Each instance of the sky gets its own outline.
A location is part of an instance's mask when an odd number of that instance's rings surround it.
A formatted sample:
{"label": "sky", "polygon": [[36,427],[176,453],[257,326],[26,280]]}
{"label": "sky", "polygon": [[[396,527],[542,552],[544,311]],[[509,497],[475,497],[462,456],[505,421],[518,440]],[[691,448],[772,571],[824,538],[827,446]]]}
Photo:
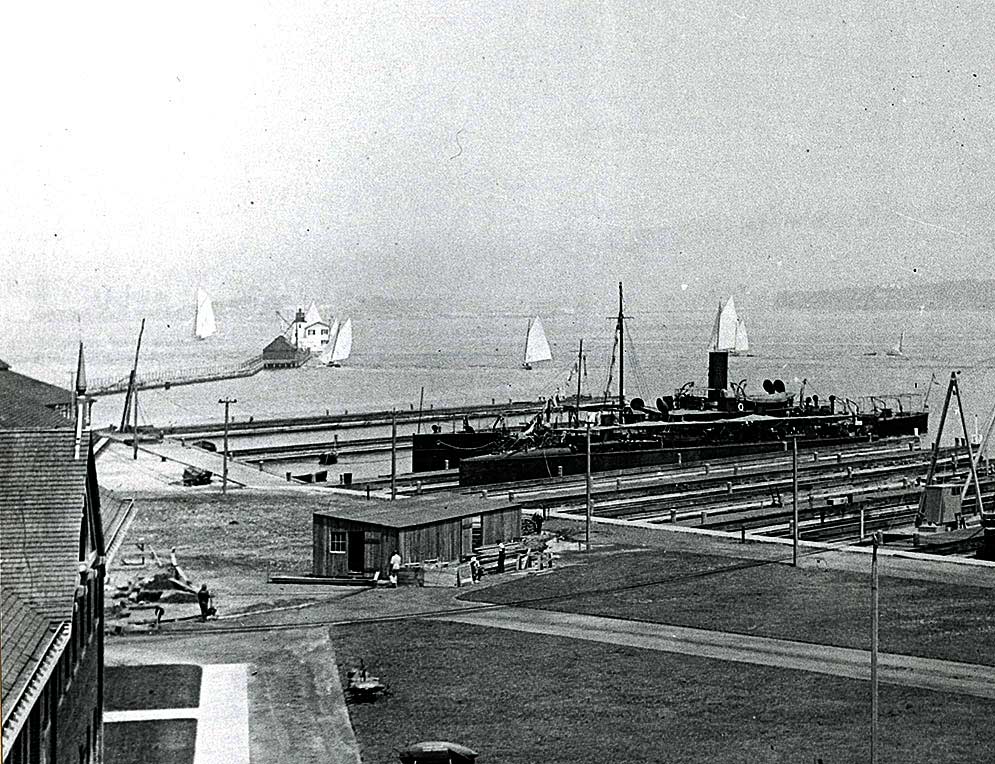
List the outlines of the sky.
{"label": "sky", "polygon": [[571,306],[610,302],[620,279],[644,304],[711,303],[721,294],[758,295],[785,289],[994,277],[995,49],[990,38],[995,10],[989,3],[761,2],[441,2],[106,3],[59,7],[21,2],[8,9],[0,40],[5,113],[1,126],[0,315],[35,305],[74,308],[123,295],[171,305],[191,302],[199,285],[221,299],[298,292],[321,303],[392,299],[530,306],[540,300]]}

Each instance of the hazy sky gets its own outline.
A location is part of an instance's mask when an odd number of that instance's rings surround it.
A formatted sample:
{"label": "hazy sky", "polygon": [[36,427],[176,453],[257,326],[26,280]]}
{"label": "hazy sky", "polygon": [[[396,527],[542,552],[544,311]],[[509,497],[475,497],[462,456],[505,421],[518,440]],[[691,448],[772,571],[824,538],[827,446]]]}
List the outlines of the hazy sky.
{"label": "hazy sky", "polygon": [[620,277],[645,300],[695,299],[788,286],[994,276],[995,8],[990,3],[772,2],[463,3],[357,2],[344,3],[93,3],[51,9],[19,2],[6,9],[3,36],[4,103],[0,232],[0,297],[54,300],[37,288],[82,273],[90,286],[111,293],[130,280],[188,300],[198,284],[223,297],[280,288],[330,302],[371,295],[434,297],[454,292],[508,300],[610,295]]}

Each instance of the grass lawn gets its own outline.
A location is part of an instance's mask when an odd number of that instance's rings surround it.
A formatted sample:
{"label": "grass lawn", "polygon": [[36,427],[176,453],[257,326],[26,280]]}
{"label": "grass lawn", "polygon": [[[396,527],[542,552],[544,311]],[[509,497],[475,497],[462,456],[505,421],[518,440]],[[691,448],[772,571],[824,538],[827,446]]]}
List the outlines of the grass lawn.
{"label": "grass lawn", "polygon": [[202,669],[199,665],[185,664],[155,664],[139,666],[106,666],[105,672],[104,710],[132,710],[178,708],[193,708],[199,705]]}
{"label": "grass lawn", "polygon": [[[350,705],[350,714],[365,764],[396,762],[399,747],[422,740],[452,740],[478,750],[482,764],[533,762],[797,762],[849,762],[868,760],[869,689],[867,683],[799,672],[443,622],[408,621],[388,624],[365,624],[337,628],[332,632],[340,668],[357,664],[360,658],[391,687],[391,695],[374,703]],[[882,763],[987,761],[991,747],[986,724],[979,723],[995,711],[995,701],[882,685],[881,701]]]}
{"label": "grass lawn", "polygon": [[121,722],[104,725],[104,764],[148,764],[152,762],[168,762],[172,764],[192,764],[194,760],[197,721],[191,719]]}
{"label": "grass lawn", "polygon": [[[560,567],[554,574],[521,578],[467,594],[464,599],[508,603],[539,598],[563,598],[529,603],[529,606],[603,616],[633,619],[866,649],[870,648],[870,576],[844,572],[797,569],[781,564],[758,565],[752,561],[672,551],[650,550],[623,554],[593,553],[586,560],[581,552],[570,557],[581,564]],[[880,649],[884,651],[995,665],[995,605],[991,589],[882,577],[880,591]]]}

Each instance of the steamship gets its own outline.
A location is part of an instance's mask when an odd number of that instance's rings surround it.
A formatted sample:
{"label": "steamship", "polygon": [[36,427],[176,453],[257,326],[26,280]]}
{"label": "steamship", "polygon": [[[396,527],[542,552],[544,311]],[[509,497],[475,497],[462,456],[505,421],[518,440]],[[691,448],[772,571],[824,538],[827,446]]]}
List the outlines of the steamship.
{"label": "steamship", "polygon": [[882,439],[926,434],[928,426],[928,410],[915,410],[912,395],[871,397],[869,407],[830,395],[827,399],[788,392],[781,380],[763,380],[763,394],[748,394],[742,384],[729,383],[728,358],[736,349],[721,342],[722,331],[715,331],[709,355],[707,388],[702,394],[690,382],[670,395],[659,397],[652,406],[639,397],[626,398],[624,384],[624,315],[620,282],[616,338],[618,349],[618,394],[610,402],[565,404],[560,409],[569,423],[563,426],[551,422],[551,409],[539,413],[525,430],[418,435],[414,437],[413,469],[417,471],[458,465],[460,486],[473,486],[585,473],[589,438],[592,473],[784,451],[797,439],[798,449],[854,445]]}

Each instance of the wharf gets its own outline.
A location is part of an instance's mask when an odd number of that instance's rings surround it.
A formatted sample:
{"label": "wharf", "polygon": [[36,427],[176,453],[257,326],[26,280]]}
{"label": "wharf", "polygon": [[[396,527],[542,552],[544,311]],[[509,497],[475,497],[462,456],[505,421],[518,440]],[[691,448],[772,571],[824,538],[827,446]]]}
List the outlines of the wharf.
{"label": "wharf", "polygon": [[[521,401],[498,402],[493,398],[491,403],[445,407],[430,406],[420,411],[412,407],[406,410],[381,410],[377,411],[330,413],[309,416],[242,420],[229,422],[229,433],[271,434],[302,431],[346,429],[390,426],[396,414],[396,424],[410,424],[457,421],[464,417],[473,418],[526,415],[535,414],[547,404],[545,399]],[[164,435],[206,439],[223,436],[224,422],[213,422],[193,425],[177,425],[162,429]]]}
{"label": "wharf", "polygon": [[[113,491],[160,491],[169,487],[184,493],[191,493],[198,488],[182,487],[182,473],[185,466],[213,472],[213,478],[208,490],[220,490],[223,468],[223,454],[190,447],[184,447],[179,442],[168,440],[160,442],[139,443],[137,461],[133,459],[133,446],[114,440],[98,457],[102,485]],[[228,463],[228,480],[230,488],[275,489],[292,490],[302,488],[317,490],[331,490],[326,488],[320,489],[270,473],[229,458]]]}
{"label": "wharf", "polygon": [[[297,368],[305,364],[311,357],[310,351],[298,350],[295,358],[282,366],[274,366],[261,354],[235,364],[217,365],[176,370],[158,370],[138,375],[135,381],[135,390],[168,389],[174,386],[179,386],[250,377],[265,369],[272,370],[279,368]],[[125,393],[128,389],[130,374],[123,377],[91,380],[88,390],[90,396],[95,397]]]}
{"label": "wharf", "polygon": [[[175,371],[158,371],[136,377],[135,388],[140,391],[201,383],[254,376],[264,368],[264,358],[260,355],[235,365],[222,365]],[[99,379],[91,382],[88,394],[95,397],[125,393],[128,389],[129,374],[121,378],[111,379]]]}

